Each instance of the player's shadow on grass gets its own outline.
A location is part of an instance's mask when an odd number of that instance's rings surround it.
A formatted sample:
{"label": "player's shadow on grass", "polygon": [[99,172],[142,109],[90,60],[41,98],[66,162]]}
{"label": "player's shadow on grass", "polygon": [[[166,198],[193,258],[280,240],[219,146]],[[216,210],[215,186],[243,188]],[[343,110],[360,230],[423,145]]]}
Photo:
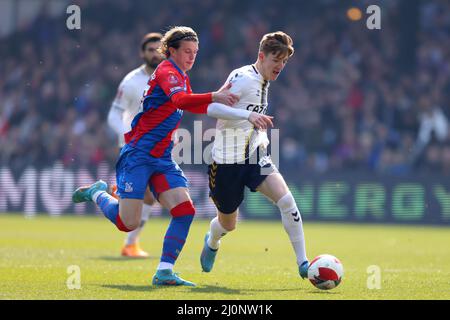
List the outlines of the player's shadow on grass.
{"label": "player's shadow on grass", "polygon": [[153,260],[158,259],[161,257],[153,256],[145,257],[139,258],[141,257],[136,258],[119,256],[101,256],[97,257],[91,257],[90,259],[96,260],[111,261],[124,261],[149,260]]}
{"label": "player's shadow on grass", "polygon": [[328,290],[310,290],[306,293],[311,294],[328,295],[339,295],[342,293]]}
{"label": "player's shadow on grass", "polygon": [[[139,285],[115,285],[109,284],[111,285],[99,285],[103,288],[109,289],[113,289],[125,291],[144,292],[148,292],[157,290],[172,289],[174,287],[166,286]],[[178,287],[188,289],[193,293],[217,293],[234,295],[239,294],[246,294],[241,292],[241,290],[237,289],[232,289],[224,287],[205,285],[207,286],[191,287]]]}
{"label": "player's shadow on grass", "polygon": [[303,288],[293,288],[289,289],[283,288],[273,288],[271,289],[244,289],[244,291],[251,292],[282,292],[295,291],[293,292],[305,291],[305,289]]}
{"label": "player's shadow on grass", "polygon": [[243,294],[240,289],[233,289],[225,287],[210,285],[201,285],[203,286],[196,287],[192,287],[191,292],[194,293],[217,293],[234,295],[235,294]]}
{"label": "player's shadow on grass", "polygon": [[298,288],[288,289],[284,288],[262,289],[234,289],[230,288],[211,285],[203,285],[205,286],[193,287],[191,290],[192,293],[217,293],[235,295],[237,294],[242,295],[251,295],[257,292],[286,292],[291,291],[298,292],[306,290],[302,288]]}
{"label": "player's shadow on grass", "polygon": [[157,288],[150,285],[101,285],[101,287],[109,289],[113,289],[125,291],[144,292],[149,292],[154,290],[157,289]]}

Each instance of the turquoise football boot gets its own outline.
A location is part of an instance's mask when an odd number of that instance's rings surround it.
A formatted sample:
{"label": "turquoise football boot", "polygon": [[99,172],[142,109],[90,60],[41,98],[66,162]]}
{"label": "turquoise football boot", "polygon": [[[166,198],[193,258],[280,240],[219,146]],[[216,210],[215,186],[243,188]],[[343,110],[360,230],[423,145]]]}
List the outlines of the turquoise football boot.
{"label": "turquoise football boot", "polygon": [[299,267],[299,273],[302,279],[304,279],[308,277],[309,262],[308,261],[304,261]]}
{"label": "turquoise football boot", "polygon": [[204,244],[200,259],[201,264],[203,272],[209,272],[212,270],[215,260],[215,259],[218,249],[214,250],[209,247],[207,242],[209,238],[209,231],[205,236],[204,240]]}
{"label": "turquoise football boot", "polygon": [[72,201],[75,203],[79,203],[83,202],[92,201],[92,197],[96,191],[106,191],[108,187],[106,182],[100,180],[89,186],[87,186],[81,187],[75,190],[72,195]]}
{"label": "turquoise football boot", "polygon": [[178,276],[178,273],[174,273],[171,269],[164,269],[162,270],[157,270],[156,274],[153,276],[152,283],[153,285],[162,286],[196,286],[195,284],[189,281],[183,279]]}

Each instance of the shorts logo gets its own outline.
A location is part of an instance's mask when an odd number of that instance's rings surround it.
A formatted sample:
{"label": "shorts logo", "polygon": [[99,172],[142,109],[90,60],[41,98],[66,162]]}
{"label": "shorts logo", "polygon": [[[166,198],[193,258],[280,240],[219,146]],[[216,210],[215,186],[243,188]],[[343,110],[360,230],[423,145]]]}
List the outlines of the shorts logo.
{"label": "shorts logo", "polygon": [[130,183],[126,182],[125,185],[125,189],[124,191],[128,193],[133,192],[133,190],[132,183]]}
{"label": "shorts logo", "polygon": [[263,156],[259,161],[258,164],[262,167],[263,167],[269,164],[271,165],[273,164],[271,159],[269,155],[265,155],[267,156]]}

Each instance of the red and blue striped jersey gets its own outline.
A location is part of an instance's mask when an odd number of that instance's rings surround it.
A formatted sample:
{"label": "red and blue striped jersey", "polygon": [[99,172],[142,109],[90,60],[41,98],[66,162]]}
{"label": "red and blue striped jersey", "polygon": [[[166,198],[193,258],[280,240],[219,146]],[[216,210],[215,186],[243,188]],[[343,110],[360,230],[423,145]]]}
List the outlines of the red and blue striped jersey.
{"label": "red and blue striped jersey", "polygon": [[125,136],[126,148],[132,147],[147,152],[152,156],[157,158],[170,157],[173,146],[172,134],[179,126],[184,110],[196,113],[206,113],[208,104],[212,102],[212,97],[211,93],[205,94],[192,94],[189,78],[170,58],[160,63],[152,75],[148,83],[148,90],[145,91],[141,108],[141,112],[136,115],[131,124],[132,129]]}

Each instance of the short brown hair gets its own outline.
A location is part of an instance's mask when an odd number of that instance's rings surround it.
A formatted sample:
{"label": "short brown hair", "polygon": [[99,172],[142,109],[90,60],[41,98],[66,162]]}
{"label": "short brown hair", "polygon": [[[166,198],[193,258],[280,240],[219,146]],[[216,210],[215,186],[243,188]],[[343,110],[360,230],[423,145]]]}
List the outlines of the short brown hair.
{"label": "short brown hair", "polygon": [[293,41],[291,37],[285,33],[281,31],[270,33],[264,35],[260,43],[259,51],[267,55],[271,53],[275,55],[279,58],[287,56],[290,57],[294,54]]}
{"label": "short brown hair", "polygon": [[177,26],[172,28],[165,33],[161,41],[162,42],[161,46],[159,50],[163,54],[168,58],[170,57],[170,53],[169,48],[173,48],[177,49],[181,46],[181,41],[190,41],[199,42],[197,34],[192,28],[183,26]]}
{"label": "short brown hair", "polygon": [[153,32],[151,33],[149,33],[144,36],[141,41],[141,50],[144,51],[145,51],[146,45],[149,43],[157,42],[161,41],[162,37],[163,37],[161,33]]}

